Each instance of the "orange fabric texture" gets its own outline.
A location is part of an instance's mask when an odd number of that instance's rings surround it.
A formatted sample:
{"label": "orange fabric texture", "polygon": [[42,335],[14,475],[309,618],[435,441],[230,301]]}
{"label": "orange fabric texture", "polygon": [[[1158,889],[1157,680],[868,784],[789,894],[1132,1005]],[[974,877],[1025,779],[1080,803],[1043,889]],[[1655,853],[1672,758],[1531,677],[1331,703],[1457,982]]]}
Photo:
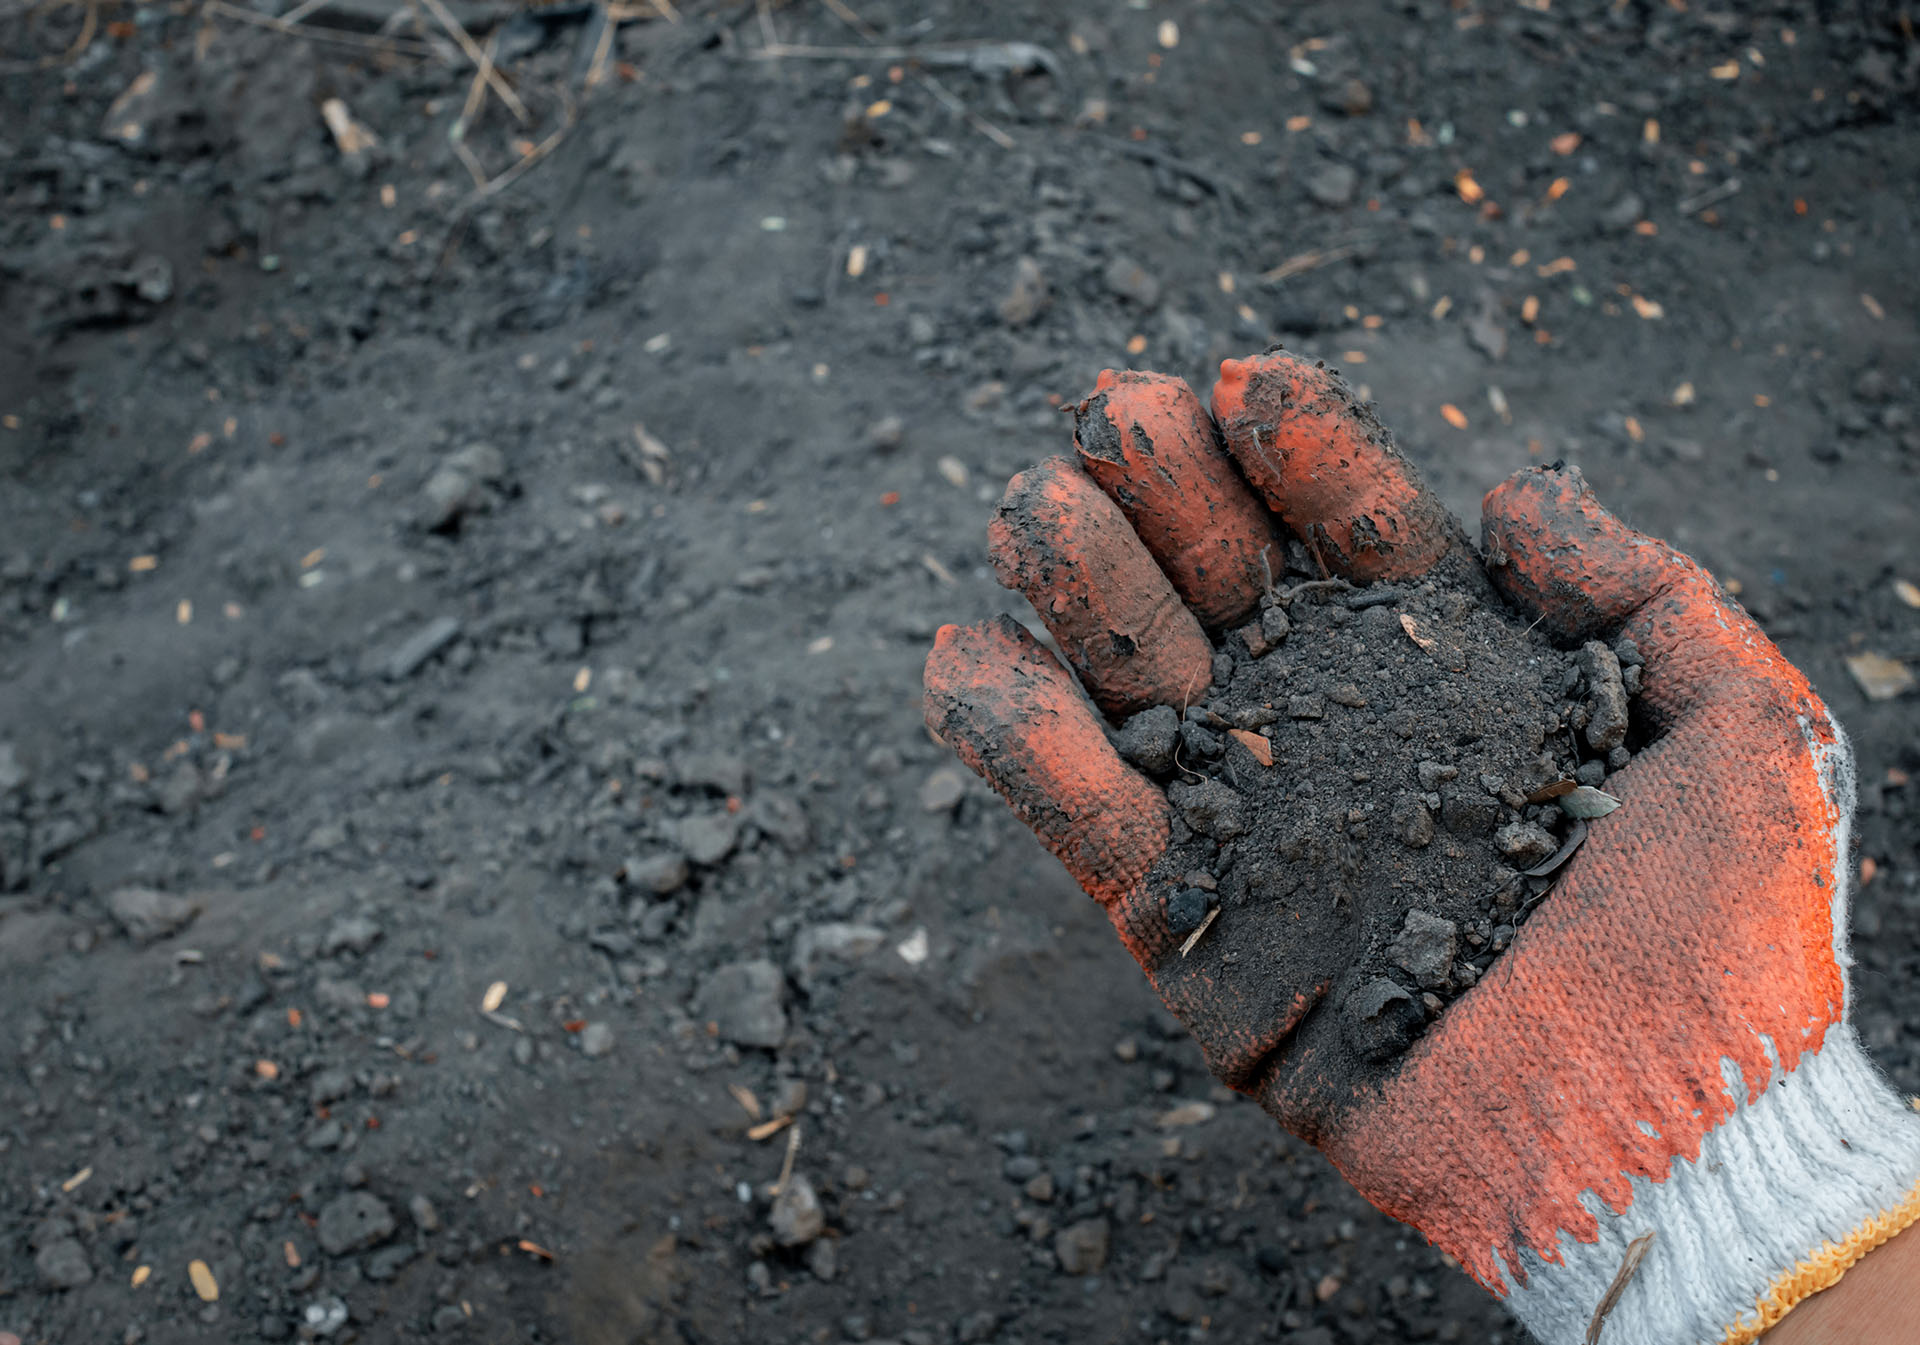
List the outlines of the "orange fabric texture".
{"label": "orange fabric texture", "polygon": [[1363,582],[1420,575],[1461,538],[1457,527],[1367,408],[1358,405],[1343,379],[1321,366],[1280,350],[1242,360],[1224,360],[1213,394],[1213,413],[1227,446],[1254,486],[1331,572]]}
{"label": "orange fabric texture", "polygon": [[1273,518],[1248,487],[1220,443],[1211,418],[1184,379],[1163,374],[1109,369],[1099,374],[1094,393],[1076,408],[1076,445],[1083,468],[1118,505],[1185,602],[1206,626],[1219,627],[1238,622],[1252,612],[1277,566],[1284,569],[1284,550],[1263,556],[1275,542]]}
{"label": "orange fabric texture", "polygon": [[1004,616],[975,626],[941,628],[925,671],[927,723],[968,766],[987,779],[1088,893],[1103,905],[1118,934],[1169,1007],[1192,1031],[1217,1076],[1242,1079],[1287,1036],[1327,989],[1326,983],[1296,988],[1265,979],[1222,978],[1218,941],[1191,958],[1183,956],[1165,918],[1164,892],[1150,892],[1144,878],[1169,844],[1171,813],[1163,793],[1120,760],[1085,701],[1057,660],[1012,619]]}
{"label": "orange fabric texture", "polygon": [[[1841,793],[1823,773],[1839,733],[1808,683],[1694,561],[1622,525],[1597,504],[1576,469],[1523,471],[1485,501],[1485,564],[1497,587],[1565,638],[1630,636],[1644,655],[1640,706],[1655,736],[1608,783],[1623,807],[1598,824],[1493,971],[1453,1003],[1380,1084],[1342,1084],[1289,1034],[1326,989],[1221,974],[1231,938],[1216,934],[1182,959],[1146,877],[1170,840],[1165,796],[1120,761],[1065,670],[1010,619],[941,632],[927,668],[928,722],[999,791],[1108,911],[1130,950],[1201,1045],[1215,1074],[1254,1095],[1289,1129],[1320,1146],[1369,1201],[1418,1227],[1491,1290],[1521,1276],[1522,1250],[1556,1263],[1561,1234],[1592,1243],[1598,1223],[1580,1200],[1588,1190],[1617,1213],[1632,1200],[1631,1178],[1666,1181],[1675,1158],[1698,1159],[1704,1136],[1820,1043],[1844,1012],[1845,981],[1833,947]],[[1189,700],[1210,683],[1211,646],[1121,509],[1072,460],[1054,459],[1014,479],[989,533],[996,570],[1031,600],[1095,701],[1111,715]],[[1227,446],[1251,481],[1329,570],[1361,581],[1418,576],[1466,540],[1339,377],[1288,354],[1225,362],[1213,404]],[[1168,379],[1102,376],[1119,448],[1083,455],[1185,585],[1225,578],[1180,568],[1211,477],[1201,432]],[[1721,1063],[1738,1066],[1747,1096],[1730,1094]]]}
{"label": "orange fabric texture", "polygon": [[1056,456],[1013,478],[988,531],[991,558],[1002,583],[1026,595],[1097,703],[1110,715],[1121,716],[1158,704],[1177,704],[1206,688],[1211,678],[1212,650],[1200,626],[1120,512],[1072,460]]}
{"label": "orange fabric texture", "polygon": [[1083,888],[1107,909],[1118,931],[1135,958],[1150,964],[1164,954],[1171,940],[1163,921],[1133,900],[1146,875],[1169,842],[1171,811],[1163,794],[1119,758],[1090,708],[1056,658],[1012,619],[1004,616],[973,627],[943,626],[925,666],[926,722],[971,768],[988,779]]}
{"label": "orange fabric texture", "polygon": [[[1488,497],[1485,520],[1495,581],[1571,632],[1620,614],[1646,660],[1642,700],[1666,731],[1608,784],[1623,806],[1592,834],[1494,971],[1453,1005],[1409,1054],[1397,1076],[1334,1131],[1312,1135],[1374,1204],[1417,1225],[1491,1289],[1522,1246],[1551,1261],[1560,1231],[1590,1241],[1596,1223],[1578,1199],[1589,1188],[1617,1212],[1630,1201],[1629,1174],[1664,1180],[1675,1157],[1698,1158],[1702,1136],[1733,1112],[1720,1062],[1734,1061],[1755,1097],[1774,1071],[1760,1035],[1772,1040],[1780,1067],[1789,1071],[1843,1013],[1844,983],[1833,949],[1836,805],[1823,787],[1815,752],[1835,741],[1830,718],[1803,678],[1694,562],[1624,527],[1599,507],[1575,470],[1524,472]],[[1262,1093],[1281,1119],[1312,1132],[1317,1117],[1300,1112],[1298,1081],[1281,1064]],[[1464,1157],[1492,1156],[1476,1181],[1461,1181]]]}

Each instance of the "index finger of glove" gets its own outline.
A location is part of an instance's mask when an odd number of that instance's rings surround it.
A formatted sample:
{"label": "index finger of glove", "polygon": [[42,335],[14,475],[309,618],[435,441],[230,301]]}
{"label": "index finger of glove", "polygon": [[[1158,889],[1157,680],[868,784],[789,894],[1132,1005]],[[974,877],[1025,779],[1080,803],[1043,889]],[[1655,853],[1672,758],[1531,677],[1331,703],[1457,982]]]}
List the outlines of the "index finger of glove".
{"label": "index finger of glove", "polygon": [[1116,504],[1071,459],[1055,456],[1012,478],[989,529],[990,559],[1002,583],[1025,594],[1095,701],[1110,715],[1121,717],[1158,704],[1181,704],[1208,686],[1212,675],[1212,649],[1201,627]]}
{"label": "index finger of glove", "polygon": [[1149,877],[1170,842],[1172,813],[1164,793],[1122,761],[1064,668],[1019,624],[1004,616],[976,626],[941,628],[926,666],[926,723],[999,793],[1086,892],[1102,904],[1122,942],[1198,1041],[1216,1075],[1246,1088],[1260,1066],[1326,992],[1327,979],[1320,968],[1296,983],[1281,975],[1246,977],[1230,965],[1240,954],[1222,959],[1219,939],[1201,955],[1187,960],[1169,923],[1163,892],[1150,891]]}

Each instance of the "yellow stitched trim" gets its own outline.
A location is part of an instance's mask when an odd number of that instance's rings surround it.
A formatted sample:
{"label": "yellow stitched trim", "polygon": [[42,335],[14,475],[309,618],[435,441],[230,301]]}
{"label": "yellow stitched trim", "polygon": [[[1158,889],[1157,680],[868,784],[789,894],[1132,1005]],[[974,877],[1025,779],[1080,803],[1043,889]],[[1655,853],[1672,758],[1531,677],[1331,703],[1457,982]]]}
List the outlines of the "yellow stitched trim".
{"label": "yellow stitched trim", "polygon": [[1916,1183],[1900,1203],[1865,1222],[1840,1243],[1827,1242],[1815,1253],[1775,1279],[1756,1303],[1756,1320],[1737,1323],[1725,1328],[1720,1345],[1749,1345],[1778,1324],[1799,1303],[1838,1282],[1846,1271],[1871,1251],[1920,1220],[1920,1182]]}

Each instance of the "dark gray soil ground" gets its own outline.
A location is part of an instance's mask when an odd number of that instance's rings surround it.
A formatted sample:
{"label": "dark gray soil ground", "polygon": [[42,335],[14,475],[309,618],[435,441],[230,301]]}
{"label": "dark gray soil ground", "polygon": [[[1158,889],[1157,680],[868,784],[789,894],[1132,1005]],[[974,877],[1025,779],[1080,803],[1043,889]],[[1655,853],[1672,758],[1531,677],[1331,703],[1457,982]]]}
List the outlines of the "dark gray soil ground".
{"label": "dark gray soil ground", "polygon": [[[1356,1084],[1378,1076],[1448,1003],[1479,980],[1547,892],[1555,871],[1586,834],[1574,812],[1614,802],[1596,791],[1629,757],[1630,695],[1639,677],[1598,641],[1575,654],[1556,648],[1529,618],[1505,605],[1470,558],[1455,553],[1423,581],[1359,587],[1307,576],[1270,592],[1259,619],[1221,641],[1212,686],[1181,714],[1162,706],[1130,719],[1117,738],[1124,755],[1165,782],[1176,817],[1173,844],[1149,877],[1149,888],[1167,903],[1173,931],[1189,936],[1183,955],[1219,985],[1251,977],[1281,988],[1245,995],[1246,1002],[1290,1004],[1301,990],[1312,1007],[1294,1032],[1326,1069]],[[1294,543],[1301,568],[1314,564]]]}
{"label": "dark gray soil ground", "polygon": [[[1920,1092],[1911,985],[1920,965],[1920,701],[1865,699],[1845,660],[1865,652],[1920,663],[1916,528],[1920,175],[1914,32],[1897,4],[1336,3],[852,1],[882,51],[823,4],[694,6],[618,28],[598,87],[570,85],[590,28],[556,9],[548,46],[497,49],[529,120],[490,97],[462,141],[485,174],[552,148],[483,200],[450,138],[473,72],[439,36],[422,56],[299,39],[206,6],[9,5],[0,33],[0,1331],[37,1341],[443,1338],[482,1341],[1514,1341],[1502,1309],[1243,1101],[1216,1091],[1090,902],[921,727],[920,665],[936,624],[1003,610],[981,539],[1005,478],[1067,443],[1062,404],[1129,360],[1211,386],[1214,360],[1281,340],[1348,370],[1457,513],[1515,467],[1566,456],[1631,523],[1676,540],[1732,585],[1831,703],[1859,748],[1862,788],[1857,1017],[1898,1084]],[[333,97],[379,142],[348,162],[322,119]],[[787,1200],[767,1199],[798,1132]]]}

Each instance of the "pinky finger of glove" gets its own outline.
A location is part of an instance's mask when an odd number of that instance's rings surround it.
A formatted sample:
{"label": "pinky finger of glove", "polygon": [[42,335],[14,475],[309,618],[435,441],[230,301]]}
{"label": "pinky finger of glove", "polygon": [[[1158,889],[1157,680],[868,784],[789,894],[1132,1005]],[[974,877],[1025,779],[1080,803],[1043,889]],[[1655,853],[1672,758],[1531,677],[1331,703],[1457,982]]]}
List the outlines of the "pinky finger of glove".
{"label": "pinky finger of glove", "polygon": [[1153,906],[1135,900],[1150,869],[1169,845],[1171,815],[1165,796],[1118,757],[1093,711],[1060,663],[1014,620],[1004,616],[971,627],[943,626],[937,633],[925,670],[927,724],[976,772],[988,781],[1090,896],[1102,903],[1135,960],[1149,967],[1166,952],[1170,939],[1164,919]]}

